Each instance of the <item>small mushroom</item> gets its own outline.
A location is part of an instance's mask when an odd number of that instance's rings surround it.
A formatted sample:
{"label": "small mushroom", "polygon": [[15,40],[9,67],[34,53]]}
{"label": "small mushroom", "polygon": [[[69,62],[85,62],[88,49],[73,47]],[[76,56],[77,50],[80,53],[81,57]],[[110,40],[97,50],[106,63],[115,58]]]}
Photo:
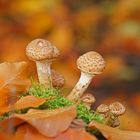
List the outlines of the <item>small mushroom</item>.
{"label": "small mushroom", "polygon": [[78,82],[71,92],[68,96],[68,100],[69,99],[73,101],[78,101],[81,96],[82,96],[84,92],[87,88],[92,80],[92,79],[94,76],[102,73],[105,67],[105,62],[101,55],[98,53],[93,51],[89,51],[91,52],[88,52],[79,57],[77,61],[77,65],[80,70],[81,70],[81,74],[80,78]]}
{"label": "small mushroom", "polygon": [[97,107],[97,112],[103,114],[107,114],[105,113],[109,112],[109,106],[105,104],[102,104]]}
{"label": "small mushroom", "polygon": [[97,100],[95,98],[92,94],[88,93],[84,95],[83,94],[83,98],[82,96],[80,100],[85,104],[88,109],[90,109],[92,104]]}
{"label": "small mushroom", "polygon": [[125,113],[125,108],[122,104],[118,102],[115,102],[111,104],[110,103],[109,108],[111,113],[116,116],[120,116]]}
{"label": "small mushroom", "polygon": [[79,130],[86,129],[84,128],[88,125],[81,119],[74,119],[70,125],[70,128],[77,129],[75,130]]}
{"label": "small mushroom", "polygon": [[111,126],[112,127],[116,127],[120,125],[120,122],[118,116],[116,116],[113,114],[112,114],[109,112],[106,118],[106,120],[105,124]]}
{"label": "small mushroom", "polygon": [[62,88],[65,82],[65,80],[63,76],[64,75],[62,75],[54,70],[51,71],[52,75],[52,83],[53,87],[58,88]]}
{"label": "small mushroom", "polygon": [[111,126],[112,127],[118,127],[120,125],[120,121],[118,117],[115,117],[115,118]]}
{"label": "small mushroom", "polygon": [[39,81],[42,84],[44,84],[49,87],[52,87],[51,69],[50,66],[51,68],[51,62],[55,59],[60,55],[59,50],[48,41],[43,39],[36,39],[32,41],[27,45],[26,50],[26,54],[29,58],[30,59],[36,62],[37,70]]}

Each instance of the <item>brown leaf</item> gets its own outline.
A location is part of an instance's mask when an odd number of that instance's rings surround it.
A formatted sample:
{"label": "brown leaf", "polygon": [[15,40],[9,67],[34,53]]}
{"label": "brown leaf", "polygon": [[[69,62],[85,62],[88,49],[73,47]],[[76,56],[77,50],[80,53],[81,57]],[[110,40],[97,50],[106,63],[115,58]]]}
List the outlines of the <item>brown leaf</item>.
{"label": "brown leaf", "polygon": [[5,133],[0,131],[0,139],[3,140],[10,140],[10,137],[6,135],[5,134]]}
{"label": "brown leaf", "polygon": [[37,107],[45,102],[47,100],[44,98],[40,98],[33,96],[26,96],[17,101],[14,105],[14,109],[21,109],[31,107]]}
{"label": "brown leaf", "polygon": [[13,104],[16,100],[17,94],[17,92],[24,92],[29,88],[30,82],[25,75],[26,75],[25,70],[27,66],[27,64],[26,62],[22,62],[12,63],[5,62],[0,64],[0,98],[0,113],[3,113],[8,110],[8,108],[9,104]]}
{"label": "brown leaf", "polygon": [[7,88],[8,85],[18,86],[21,85],[27,85],[28,81],[29,82],[25,77],[24,72],[25,68],[26,70],[27,64],[26,62],[22,62],[12,63],[4,62],[6,63],[1,63],[0,66],[0,89],[5,88]]}
{"label": "brown leaf", "polygon": [[52,137],[56,136],[60,133],[68,129],[69,126],[72,121],[76,116],[76,108],[75,106],[71,106],[71,107],[62,108],[53,110],[38,110],[32,109],[27,112],[29,113],[23,114],[15,114],[13,117],[20,119],[26,122],[27,122],[34,127],[43,135],[48,137]]}
{"label": "brown leaf", "polygon": [[85,139],[90,140],[97,140],[96,138],[88,133],[84,130],[79,130],[79,131],[74,129],[70,129],[70,128],[66,131],[62,133],[61,133],[56,137],[51,138],[45,137],[39,133],[38,132],[36,129],[27,124],[26,124],[22,126],[17,130],[17,131],[14,137],[14,140],[87,140]]}
{"label": "brown leaf", "polygon": [[42,135],[34,128],[30,125],[29,124],[25,124],[21,126],[20,126],[13,137],[12,140],[51,140],[51,138],[48,138]]}
{"label": "brown leaf", "polygon": [[14,132],[16,127],[18,127],[22,124],[26,122],[20,119],[16,118],[9,117],[11,118],[6,119],[2,121],[0,121],[0,129],[1,127],[0,131],[7,134],[8,136],[12,134],[14,133],[12,132]]}
{"label": "brown leaf", "polygon": [[140,132],[128,131],[122,130],[115,128],[114,128],[104,125],[98,123],[93,121],[93,123],[92,121],[89,125],[90,128],[96,128],[100,130],[100,131],[104,136],[106,138],[109,140],[140,140]]}
{"label": "brown leaf", "polygon": [[57,137],[53,140],[97,140],[95,136],[91,135],[87,132],[84,130],[78,130],[69,128],[66,132],[62,133]]}

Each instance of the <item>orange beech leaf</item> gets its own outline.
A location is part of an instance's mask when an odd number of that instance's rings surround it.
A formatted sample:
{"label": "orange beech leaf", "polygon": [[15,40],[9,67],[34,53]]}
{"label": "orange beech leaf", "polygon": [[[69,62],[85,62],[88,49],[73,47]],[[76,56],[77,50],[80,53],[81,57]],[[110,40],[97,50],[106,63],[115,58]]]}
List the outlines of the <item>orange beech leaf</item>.
{"label": "orange beech leaf", "polygon": [[1,127],[0,131],[5,133],[9,136],[10,135],[12,135],[15,130],[16,127],[20,126],[20,125],[25,123],[25,121],[17,118],[13,118],[11,117],[2,121],[0,121],[0,129]]}
{"label": "orange beech leaf", "polygon": [[26,96],[22,98],[17,101],[14,105],[14,109],[21,109],[31,107],[37,107],[45,102],[47,100],[44,98],[40,98],[33,96]]}
{"label": "orange beech leaf", "polygon": [[34,127],[43,135],[49,137],[53,137],[58,135],[59,133],[64,131],[67,130],[69,126],[72,121],[76,116],[76,107],[74,106],[70,106],[72,107],[68,107],[52,110],[39,110],[31,109],[25,114],[14,114],[13,117],[16,118],[23,120],[28,123]]}
{"label": "orange beech leaf", "polygon": [[27,85],[29,84],[27,78],[25,78],[24,70],[27,68],[27,63],[25,62],[20,62],[12,63],[4,62],[6,63],[1,63],[0,66],[0,89],[5,88],[7,88],[8,85],[18,86],[21,85]]}
{"label": "orange beech leaf", "polygon": [[38,132],[36,129],[31,126],[27,124],[22,125],[21,127],[19,127],[14,136],[14,140],[98,140],[92,135],[91,135],[84,130],[80,130],[70,129],[70,128],[64,132],[59,134],[57,137],[49,138],[44,136],[39,133]]}
{"label": "orange beech leaf", "polygon": [[84,130],[78,130],[69,128],[68,130],[63,133],[62,133],[57,137],[51,140],[97,140],[96,137],[90,134]]}
{"label": "orange beech leaf", "polygon": [[9,111],[8,102],[9,91],[8,90],[3,88],[4,89],[0,89],[0,114],[5,113],[3,112],[8,112]]}
{"label": "orange beech leaf", "polygon": [[130,131],[122,130],[115,128],[114,128],[104,125],[98,123],[93,121],[93,123],[92,121],[89,125],[89,127],[93,128],[91,127],[99,129],[100,131],[104,136],[106,138],[109,140],[140,140],[140,132]]}
{"label": "orange beech leaf", "polygon": [[24,92],[29,88],[30,82],[27,78],[26,76],[26,72],[25,71],[27,67],[27,63],[25,62],[21,62],[11,63],[5,62],[0,64],[0,98],[0,114],[6,112],[4,111],[8,111],[8,108],[9,104],[14,104],[12,103],[16,101],[17,93],[20,92]]}
{"label": "orange beech leaf", "polygon": [[6,135],[5,134],[5,133],[0,131],[0,140],[10,140],[11,137]]}

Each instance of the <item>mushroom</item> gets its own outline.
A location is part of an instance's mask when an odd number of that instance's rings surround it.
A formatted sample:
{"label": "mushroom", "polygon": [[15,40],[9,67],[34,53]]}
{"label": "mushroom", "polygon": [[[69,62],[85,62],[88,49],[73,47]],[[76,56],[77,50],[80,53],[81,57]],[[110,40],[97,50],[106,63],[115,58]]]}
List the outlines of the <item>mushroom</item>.
{"label": "mushroom", "polygon": [[92,104],[97,100],[95,98],[92,94],[88,93],[84,95],[83,94],[83,98],[82,96],[80,100],[85,104],[88,109],[90,109]]}
{"label": "mushroom", "polygon": [[68,96],[68,100],[69,99],[73,101],[76,101],[82,96],[84,92],[87,88],[92,80],[92,79],[94,76],[102,73],[105,67],[105,62],[101,55],[98,53],[93,51],[89,51],[91,52],[88,52],[79,57],[77,61],[77,65],[80,70],[81,70],[81,74],[80,78],[78,82],[71,92]]}
{"label": "mushroom", "polygon": [[41,84],[45,84],[48,87],[52,87],[51,70],[51,62],[54,60],[60,55],[59,50],[48,41],[43,39],[36,39],[32,41],[27,45],[26,50],[26,54],[29,58],[30,59],[36,62],[37,70],[39,81]]}
{"label": "mushroom", "polygon": [[112,122],[111,127],[118,127],[120,125],[120,121],[118,117],[115,117],[113,121]]}
{"label": "mushroom", "polygon": [[111,113],[116,116],[120,116],[124,114],[125,112],[125,108],[122,104],[118,102],[115,102],[111,104],[110,103],[109,108]]}
{"label": "mushroom", "polygon": [[107,114],[105,113],[109,112],[109,106],[105,104],[102,104],[97,107],[97,112],[103,114]]}
{"label": "mushroom", "polygon": [[74,119],[70,125],[70,128],[77,129],[75,130],[79,130],[86,129],[84,128],[88,125],[81,119]]}
{"label": "mushroom", "polygon": [[122,115],[123,113],[124,115],[125,109],[125,108],[122,104],[118,102],[115,102],[109,105],[110,106],[103,104],[101,104],[101,105],[97,107],[97,112],[103,115],[106,121],[105,120],[105,124],[110,126],[112,127],[116,127],[120,125],[120,120],[119,122],[118,116]]}
{"label": "mushroom", "polygon": [[65,82],[65,80],[63,76],[64,75],[62,75],[54,70],[51,71],[52,75],[52,83],[53,87],[58,88],[62,88]]}

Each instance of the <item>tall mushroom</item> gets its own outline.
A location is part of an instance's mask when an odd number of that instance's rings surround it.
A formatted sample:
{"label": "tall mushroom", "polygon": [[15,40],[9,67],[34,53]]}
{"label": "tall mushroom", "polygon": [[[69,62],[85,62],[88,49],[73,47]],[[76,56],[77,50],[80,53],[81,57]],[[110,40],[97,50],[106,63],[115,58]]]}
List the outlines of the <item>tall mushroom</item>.
{"label": "tall mushroom", "polygon": [[51,64],[53,60],[54,60],[60,55],[59,50],[48,41],[43,39],[36,39],[32,41],[27,45],[26,50],[26,54],[29,58],[30,59],[36,62],[37,70],[39,81],[41,84],[45,84],[48,87],[52,87],[51,69]]}
{"label": "tall mushroom", "polygon": [[77,65],[80,70],[81,70],[81,74],[80,78],[78,82],[71,92],[68,96],[68,100],[69,99],[73,101],[76,101],[82,96],[84,92],[87,88],[92,80],[92,79],[94,76],[99,74],[102,73],[105,67],[105,62],[101,55],[98,53],[93,51],[89,51],[91,52],[88,52],[79,57],[77,61]]}

